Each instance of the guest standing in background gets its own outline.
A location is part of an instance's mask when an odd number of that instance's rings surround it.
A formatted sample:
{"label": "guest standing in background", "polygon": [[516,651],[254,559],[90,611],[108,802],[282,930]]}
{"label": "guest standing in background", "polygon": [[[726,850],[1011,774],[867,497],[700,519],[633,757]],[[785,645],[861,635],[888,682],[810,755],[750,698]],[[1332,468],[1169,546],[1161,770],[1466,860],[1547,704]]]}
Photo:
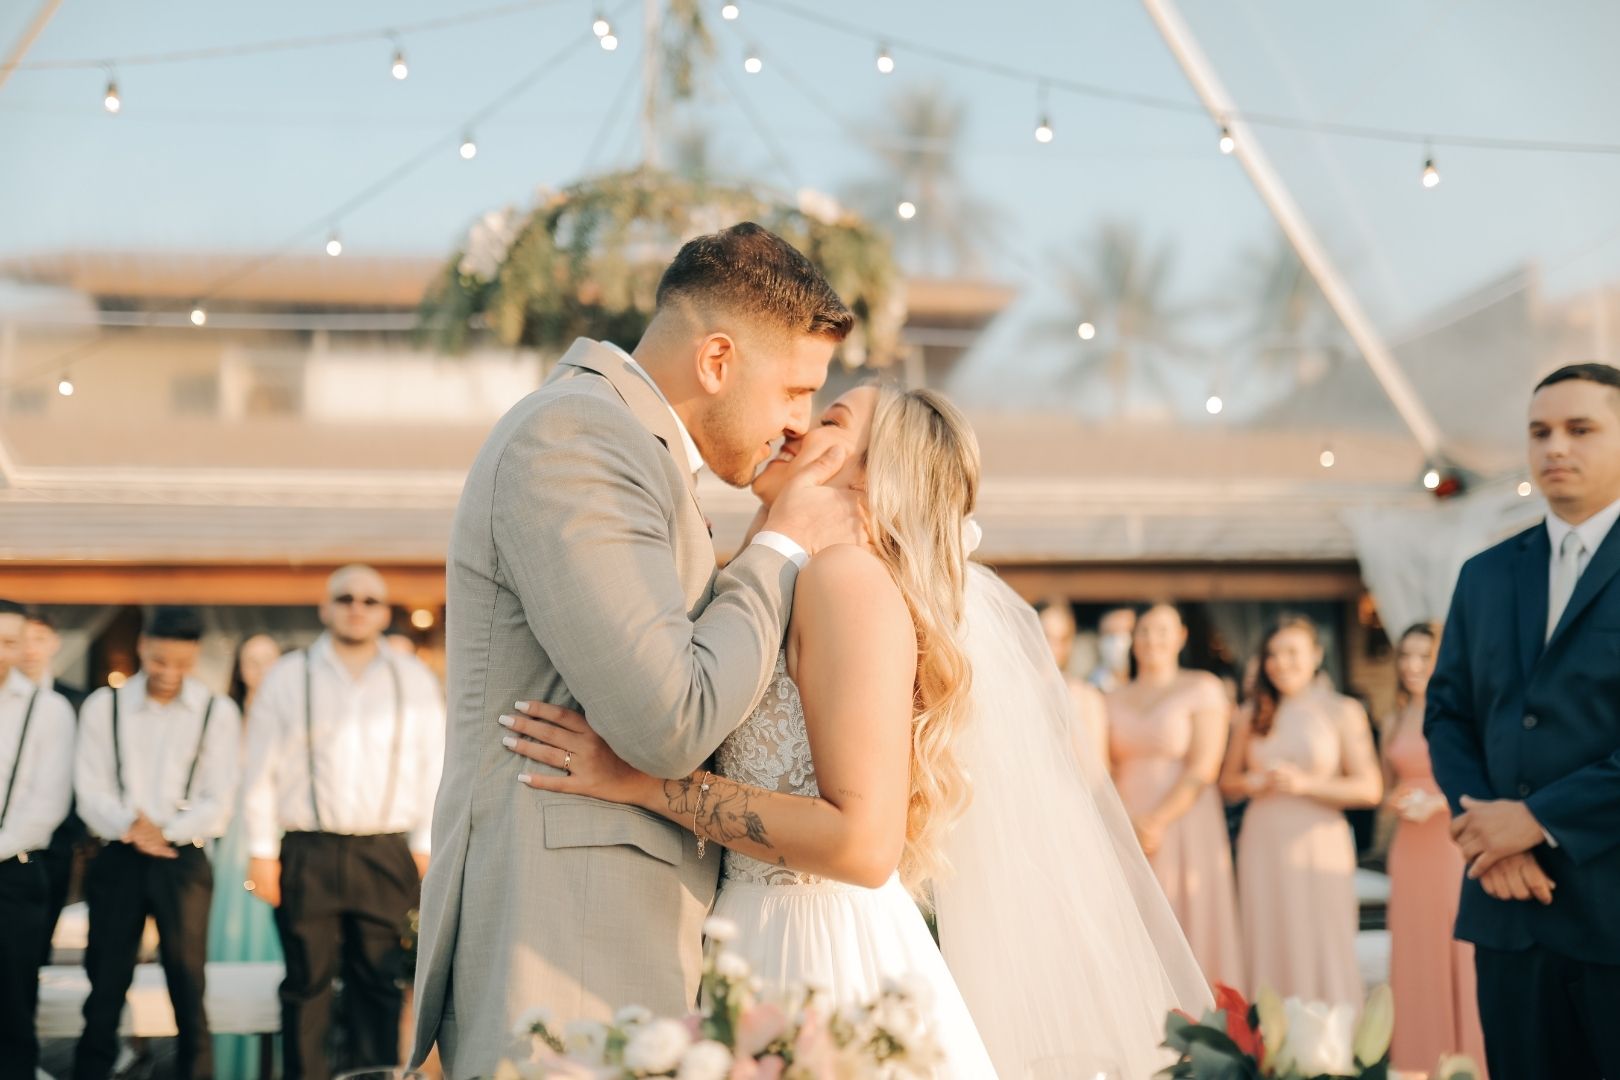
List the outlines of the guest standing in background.
{"label": "guest standing in background", "polygon": [[1281,995],[1361,1007],[1364,993],[1355,946],[1360,916],[1354,885],[1356,851],[1344,809],[1375,805],[1382,796],[1381,776],[1366,713],[1357,702],[1318,685],[1324,654],[1314,623],[1299,616],[1284,616],[1264,639],[1254,701],[1239,712],[1221,777],[1221,790],[1229,800],[1249,799],[1238,841],[1237,876],[1246,969],[1251,993],[1267,986]]}
{"label": "guest standing in background", "polygon": [[[247,881],[249,860],[245,827],[239,798],[236,814],[214,853],[213,863],[217,882],[209,918],[208,958],[209,962],[282,962],[283,958],[272,909],[254,900],[242,886]],[[259,634],[245,639],[238,648],[229,694],[245,718],[250,718],[256,693],[266,674],[281,656],[280,645],[269,635]],[[213,1036],[216,1076],[221,1080],[271,1080],[262,1076],[256,1036],[217,1034]],[[248,732],[245,725],[241,742],[244,772]]]}
{"label": "guest standing in background", "polygon": [[191,676],[199,657],[203,623],[195,608],[160,607],[149,617],[136,645],[141,671],[119,688],[98,689],[83,705],[73,785],[79,810],[91,833],[106,844],[91,862],[85,877],[90,929],[84,963],[91,989],[84,1006],[84,1028],[74,1056],[73,1080],[107,1080],[118,1055],[118,1028],[148,916],[156,920],[160,957],[178,1031],[176,1072],[180,1080],[213,1077],[213,1054],[204,1001],[208,919],[214,879],[204,845],[224,834],[236,798],[241,720],[236,705]]}
{"label": "guest standing in background", "polygon": [[1244,985],[1234,874],[1223,804],[1215,786],[1228,740],[1231,707],[1221,680],[1208,673],[1182,670],[1179,663],[1189,633],[1176,607],[1161,602],[1138,617],[1134,635],[1135,678],[1107,698],[1109,745],[1114,781],[1150,863],[1208,980],[1239,987]]}
{"label": "guest standing in background", "polygon": [[1054,597],[1042,603],[1038,608],[1040,622],[1055,661],[1064,678],[1074,709],[1077,728],[1073,733],[1076,750],[1092,755],[1105,766],[1107,762],[1107,734],[1105,705],[1102,695],[1095,687],[1069,672],[1077,630],[1071,606],[1066,598]]}
{"label": "guest standing in background", "polygon": [[[53,833],[49,847],[39,855],[48,880],[49,898],[42,947],[42,964],[50,963],[52,937],[61,912],[67,902],[74,875],[76,853],[88,843],[89,835],[82,821],[72,807],[70,799],[69,813]],[[81,688],[56,681],[54,665],[61,648],[61,639],[50,617],[40,610],[29,610],[24,630],[21,666],[24,675],[42,689],[53,690],[67,700],[76,717],[88,693]]]}
{"label": "guest standing in background", "polygon": [[1387,805],[1398,818],[1387,861],[1391,887],[1388,916],[1392,944],[1391,977],[1396,1013],[1391,1062],[1398,1070],[1432,1071],[1443,1054],[1465,1053],[1481,1064],[1486,1059],[1476,999],[1473,947],[1452,939],[1464,862],[1450,835],[1451,814],[1433,774],[1423,727],[1428,682],[1434,669],[1440,634],[1436,624],[1422,621],[1405,630],[1396,645],[1397,708],[1383,726]]}
{"label": "guest standing in background", "polygon": [[1110,693],[1129,681],[1131,651],[1136,615],[1133,609],[1124,607],[1107,611],[1098,622],[1098,662],[1087,680],[1103,694]]}
{"label": "guest standing in background", "polygon": [[371,567],[349,565],[332,574],[319,614],[326,631],[310,648],[283,657],[266,676],[248,718],[248,771],[244,806],[250,857],[247,887],[273,908],[287,966],[282,989],[284,1074],[288,1080],[323,1080],[332,1071],[326,1044],[332,1020],[334,979],[342,976],[349,1067],[397,1065],[400,1061],[402,934],[420,895],[420,875],[427,869],[432,811],[443,761],[445,710],[442,690],[430,669],[382,644],[391,617],[386,583]]}
{"label": "guest standing in background", "polygon": [[40,1052],[35,1028],[41,949],[50,902],[45,866],[38,856],[69,809],[75,729],[71,705],[58,693],[35,685],[19,670],[25,627],[24,608],[13,602],[0,599],[0,1076],[33,1079]]}

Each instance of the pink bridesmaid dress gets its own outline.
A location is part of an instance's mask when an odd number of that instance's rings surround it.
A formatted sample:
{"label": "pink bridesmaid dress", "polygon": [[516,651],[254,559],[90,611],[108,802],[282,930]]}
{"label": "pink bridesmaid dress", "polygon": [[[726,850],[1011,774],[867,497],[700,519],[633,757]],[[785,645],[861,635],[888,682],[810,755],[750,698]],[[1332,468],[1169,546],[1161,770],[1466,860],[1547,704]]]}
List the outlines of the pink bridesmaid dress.
{"label": "pink bridesmaid dress", "polygon": [[[1421,823],[1399,819],[1387,859],[1391,888],[1388,918],[1392,944],[1391,981],[1396,1013],[1391,1063],[1399,1070],[1432,1072],[1443,1054],[1466,1053],[1482,1066],[1485,1061],[1484,1043],[1477,1006],[1473,946],[1452,939],[1465,861],[1449,835],[1450,810],[1443,808]],[[1402,722],[1385,750],[1398,787],[1415,788],[1439,796],[1421,724]]]}
{"label": "pink bridesmaid dress", "polygon": [[[1207,979],[1239,988],[1245,986],[1231,851],[1222,801],[1214,785],[1204,788],[1188,811],[1165,830],[1159,849],[1148,859]],[[1109,699],[1108,730],[1115,785],[1125,807],[1134,816],[1152,811],[1179,781],[1192,737],[1193,715],[1213,694],[1225,709],[1226,699],[1218,683],[1193,678],[1141,713],[1122,702],[1117,695]]]}
{"label": "pink bridesmaid dress", "polygon": [[[1360,910],[1354,888],[1356,854],[1350,826],[1340,810],[1304,796],[1272,793],[1254,797],[1247,807],[1237,846],[1238,890],[1251,995],[1267,986],[1283,997],[1351,1005],[1359,1011],[1365,999],[1355,946]],[[1287,762],[1316,777],[1342,775],[1344,732],[1332,711],[1336,700],[1323,694],[1283,704],[1267,737],[1250,736],[1247,767],[1254,772]]]}

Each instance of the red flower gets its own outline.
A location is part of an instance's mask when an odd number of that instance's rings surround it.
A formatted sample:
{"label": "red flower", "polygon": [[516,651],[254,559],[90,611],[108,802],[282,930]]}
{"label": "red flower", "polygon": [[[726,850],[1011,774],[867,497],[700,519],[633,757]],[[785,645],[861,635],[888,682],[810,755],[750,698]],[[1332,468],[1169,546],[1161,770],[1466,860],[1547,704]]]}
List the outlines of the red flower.
{"label": "red flower", "polygon": [[1229,986],[1217,983],[1215,987],[1215,1000],[1217,1008],[1223,1011],[1226,1017],[1226,1033],[1243,1053],[1257,1061],[1261,1059],[1263,1052],[1263,1042],[1261,1034],[1250,1022],[1251,1006],[1240,992]]}

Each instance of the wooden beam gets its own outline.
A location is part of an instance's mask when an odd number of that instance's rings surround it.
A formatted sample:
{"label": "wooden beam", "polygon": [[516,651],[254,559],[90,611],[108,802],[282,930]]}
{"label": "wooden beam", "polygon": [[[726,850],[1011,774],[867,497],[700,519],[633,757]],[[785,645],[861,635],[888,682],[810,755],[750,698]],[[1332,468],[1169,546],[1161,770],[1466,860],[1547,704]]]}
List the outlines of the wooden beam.
{"label": "wooden beam", "polygon": [[[142,565],[75,563],[0,563],[0,596],[22,603],[102,604],[311,605],[323,600],[326,580],[338,564],[282,565]],[[375,564],[389,586],[391,601],[402,606],[434,608],[445,600],[445,570],[441,564]]]}
{"label": "wooden beam", "polygon": [[1207,563],[1185,564],[1145,563],[1029,565],[996,566],[996,570],[1013,589],[1032,602],[1051,596],[1062,596],[1081,603],[1145,602],[1158,599],[1182,601],[1253,600],[1287,601],[1357,599],[1365,589],[1357,563],[1347,561],[1320,563]]}

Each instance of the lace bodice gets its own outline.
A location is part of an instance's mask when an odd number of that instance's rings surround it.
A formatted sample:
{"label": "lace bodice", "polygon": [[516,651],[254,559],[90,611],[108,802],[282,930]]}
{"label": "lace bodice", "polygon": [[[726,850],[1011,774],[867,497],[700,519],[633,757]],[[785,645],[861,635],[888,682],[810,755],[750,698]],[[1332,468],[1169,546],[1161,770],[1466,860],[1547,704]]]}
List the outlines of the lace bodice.
{"label": "lace bodice", "polygon": [[[727,779],[787,794],[815,797],[820,794],[814,772],[801,695],[787,671],[785,652],[780,655],[765,694],[756,708],[720,747],[716,756],[716,772]],[[727,850],[724,854],[722,877],[726,880],[773,885],[819,884],[825,880]]]}

